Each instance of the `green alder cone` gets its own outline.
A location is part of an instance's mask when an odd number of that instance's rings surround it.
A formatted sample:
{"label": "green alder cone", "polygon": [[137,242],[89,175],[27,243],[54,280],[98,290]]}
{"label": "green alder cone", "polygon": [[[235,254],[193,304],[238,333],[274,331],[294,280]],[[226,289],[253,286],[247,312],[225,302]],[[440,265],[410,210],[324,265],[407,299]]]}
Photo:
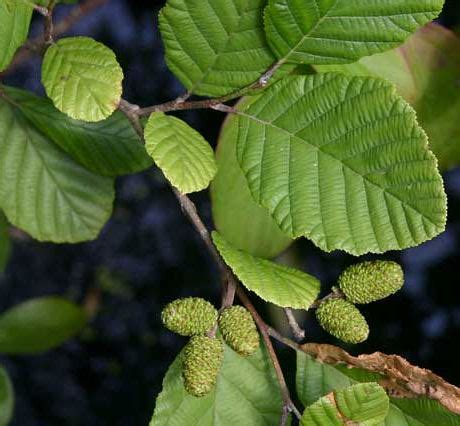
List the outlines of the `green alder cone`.
{"label": "green alder cone", "polygon": [[259,335],[255,324],[249,311],[241,306],[232,306],[223,310],[219,317],[218,324],[223,337],[226,342],[234,351],[243,356],[248,356],[254,353],[259,348]]}
{"label": "green alder cone", "polygon": [[223,359],[223,343],[219,340],[214,338],[210,338],[206,336],[193,336],[185,348],[182,373],[184,381],[184,386],[187,392],[194,396],[199,397],[205,396],[212,390],[216,383],[219,371],[221,367]]}
{"label": "green alder cone", "polygon": [[350,302],[358,304],[367,304],[387,297],[401,289],[404,282],[404,274],[402,268],[398,263],[391,261],[367,261],[348,267],[340,276],[338,282],[341,290]]}
{"label": "green alder cone", "polygon": [[369,332],[369,327],[364,317],[354,305],[348,301],[343,299],[328,299],[320,304],[316,312],[316,316],[321,326],[329,333],[335,337],[345,342],[354,344],[363,342],[368,338]]}
{"label": "green alder cone", "polygon": [[178,299],[168,304],[163,310],[161,315],[163,324],[170,330],[183,336],[202,335],[209,331],[215,324],[217,320],[217,311],[211,303],[201,298],[193,297]]}

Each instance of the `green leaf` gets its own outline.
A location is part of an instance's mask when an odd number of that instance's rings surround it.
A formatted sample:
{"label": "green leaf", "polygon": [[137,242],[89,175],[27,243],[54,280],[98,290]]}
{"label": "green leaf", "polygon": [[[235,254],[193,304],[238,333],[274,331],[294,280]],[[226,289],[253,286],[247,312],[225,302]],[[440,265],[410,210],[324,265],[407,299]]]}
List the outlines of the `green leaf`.
{"label": "green leaf", "polygon": [[107,176],[115,176],[139,172],[149,167],[153,164],[151,159],[147,154],[139,138],[124,114],[117,111],[108,118],[97,123],[89,123],[75,120],[58,111],[48,99],[38,97],[26,91],[4,87],[5,92],[15,101],[22,112],[40,131],[77,161],[91,171],[95,173]]}
{"label": "green leaf", "polygon": [[395,88],[383,80],[329,73],[320,75],[288,77],[277,83],[252,101],[239,116],[239,138],[237,148],[238,160],[245,175],[254,200],[267,208],[286,235],[293,237],[306,236],[325,251],[340,249],[356,255],[412,247],[436,236],[444,230],[446,219],[446,197],[434,155],[428,149],[426,135],[417,123],[414,110],[395,93]]}
{"label": "green leaf", "polygon": [[86,316],[82,308],[60,297],[45,297],[29,300],[14,307],[0,315],[0,352],[11,354],[30,354],[43,352],[60,345],[78,333],[86,324]]}
{"label": "green leaf", "polygon": [[212,148],[200,134],[180,119],[159,112],[151,114],[145,129],[146,150],[171,183],[183,193],[187,193],[199,191],[208,187],[210,182],[216,174],[217,168]]}
{"label": "green leaf", "polygon": [[44,57],[42,68],[42,82],[48,95],[52,100],[57,108],[74,119],[91,122],[100,121],[110,116],[118,107],[122,92],[123,73],[114,53],[106,46],[90,38],[84,37],[63,38],[48,48]]}
{"label": "green leaf", "polygon": [[189,91],[200,95],[219,96],[231,93],[258,80],[276,59],[265,41],[262,16],[266,0],[168,0],[160,15],[160,28],[165,47],[167,63],[172,72],[176,75]]}
{"label": "green leaf", "polygon": [[[333,391],[346,388],[359,382],[377,382],[383,378],[379,375],[371,372],[339,365],[333,366],[316,361],[311,357],[303,352],[297,350],[297,362],[296,383],[297,395],[302,403],[307,406],[311,404],[319,398]],[[460,416],[449,412],[437,402],[423,398],[417,399],[404,399],[390,398],[390,405],[389,412],[384,424],[388,426],[431,426],[435,425],[460,426]]]}
{"label": "green leaf", "polygon": [[91,173],[77,163],[29,124],[27,120],[17,108],[13,107],[6,101],[0,99],[0,205],[11,224],[22,229],[40,241],[69,242],[80,242],[96,238],[111,214],[114,197],[113,180]]}
{"label": "green leaf", "polygon": [[10,240],[8,232],[8,223],[2,211],[0,209],[0,277],[8,261],[10,253]]}
{"label": "green leaf", "polygon": [[[23,0],[25,1],[29,1],[34,4],[37,4],[43,6],[48,6],[48,5],[50,2],[50,0]],[[58,0],[57,3],[69,4],[73,4],[77,3],[78,0]]]}
{"label": "green leaf", "polygon": [[230,267],[245,287],[254,292],[264,300],[282,307],[289,307],[301,309],[308,309],[317,298],[320,290],[320,282],[314,277],[299,270],[282,265],[263,259],[255,257],[240,250],[234,248],[217,232],[213,232],[212,237],[217,248],[225,261]]}
{"label": "green leaf", "polygon": [[13,415],[14,405],[14,392],[13,385],[7,371],[0,364],[0,426],[7,426],[11,420]]}
{"label": "green leaf", "polygon": [[420,123],[429,136],[430,146],[438,159],[440,167],[445,170],[456,165],[460,164],[460,123],[458,119],[460,115],[460,92],[451,89],[457,85],[460,78],[460,39],[452,32],[438,24],[430,24],[420,30],[399,48],[385,53],[362,59],[358,62],[352,64],[331,66],[316,66],[321,71],[337,71],[349,74],[368,76],[377,76],[385,78],[395,84],[399,93],[413,106],[417,113],[417,117]]}
{"label": "green leaf", "polygon": [[16,1],[0,1],[0,71],[4,71],[10,63],[17,49],[26,41],[33,10],[32,6]]}
{"label": "green leaf", "polygon": [[[211,192],[213,219],[217,229],[233,247],[240,249],[258,257],[269,258],[277,256],[293,241],[283,234],[266,209],[256,204],[250,193],[246,180],[236,159],[236,144],[238,136],[238,119],[230,113],[223,124],[219,138],[216,155],[217,159],[218,171],[211,185]],[[238,107],[243,108],[244,103],[240,103]]]}
{"label": "green leaf", "polygon": [[204,397],[198,398],[191,396],[185,391],[181,372],[183,351],[176,359],[170,367],[163,381],[163,389],[157,399],[155,410],[149,426],[222,426],[226,425],[277,426],[281,417],[282,403],[279,388],[265,350],[260,347],[254,355],[247,357],[241,357],[224,344],[224,361],[214,390]]}
{"label": "green leaf", "polygon": [[383,388],[376,383],[360,383],[334,392],[321,398],[315,403],[306,409],[299,423],[303,426],[317,426],[340,425],[354,422],[364,426],[381,425],[387,415],[389,407],[389,400]]}
{"label": "green leaf", "polygon": [[287,62],[313,64],[333,64],[353,62],[357,59],[391,49],[402,43],[414,32],[423,25],[436,18],[442,9],[445,0],[389,0],[384,2],[375,0],[370,1],[356,0],[269,0],[265,15],[265,28],[269,44],[281,62]]}

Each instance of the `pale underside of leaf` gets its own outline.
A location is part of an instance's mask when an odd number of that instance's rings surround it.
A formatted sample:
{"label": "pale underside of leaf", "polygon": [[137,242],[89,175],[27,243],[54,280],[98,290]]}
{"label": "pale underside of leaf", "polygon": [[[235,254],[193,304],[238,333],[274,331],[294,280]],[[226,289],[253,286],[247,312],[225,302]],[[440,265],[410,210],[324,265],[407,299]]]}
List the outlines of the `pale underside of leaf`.
{"label": "pale underside of leaf", "polygon": [[212,237],[215,244],[226,263],[227,263],[245,287],[254,292],[264,300],[282,307],[289,307],[301,309],[308,309],[319,295],[320,287],[320,282],[314,277],[301,271],[263,259],[255,257],[240,250],[234,248],[217,232],[213,232]]}
{"label": "pale underside of leaf", "polygon": [[353,62],[361,57],[370,55],[394,48],[405,41],[416,30],[433,19],[441,12],[445,0],[390,0],[386,1],[376,0],[270,0],[265,13],[265,25],[268,42],[281,62],[317,64],[333,64]]}
{"label": "pale underside of leaf", "polygon": [[189,91],[200,95],[219,96],[231,93],[256,81],[276,60],[265,40],[262,16],[265,0],[169,0],[160,14],[160,28],[165,47],[167,64]]}
{"label": "pale underside of leaf", "polygon": [[278,426],[281,413],[281,400],[278,386],[271,367],[265,350],[259,349],[254,355],[244,358],[237,354],[225,345],[223,365],[219,374],[216,386],[212,392],[205,397],[197,398],[190,395],[185,391],[181,375],[182,359],[182,352],[176,359],[169,369],[163,381],[163,389],[157,399],[155,411],[149,426],[225,426],[235,424],[261,426]]}
{"label": "pale underside of leaf", "polygon": [[111,213],[114,196],[113,179],[107,178],[91,173],[77,163],[31,126],[19,111],[5,102],[0,101],[0,206],[11,223],[27,232],[33,237],[42,241],[67,242],[79,242],[96,238]]}
{"label": "pale underside of leaf", "polygon": [[2,1],[0,4],[0,71],[3,71],[10,63],[16,51],[26,40],[28,32],[33,9],[31,5],[15,1]]}
{"label": "pale underside of leaf", "polygon": [[109,48],[94,40],[86,37],[74,37],[60,40],[55,44],[48,48],[45,55],[42,68],[42,82],[45,87],[47,95],[51,98],[58,109],[75,119],[92,122],[100,121],[111,115],[117,108],[121,97],[123,74],[114,54]]}
{"label": "pale underside of leaf", "polygon": [[428,149],[426,135],[418,125],[412,108],[396,94],[393,86],[379,79],[344,76],[340,74],[329,73],[312,76],[287,77],[258,97],[240,113],[239,124],[238,159],[255,200],[268,209],[283,231],[293,238],[306,236],[325,251],[341,249],[356,255],[372,252],[381,252],[415,246],[441,233],[445,229],[446,215],[446,198],[434,155]]}
{"label": "pale underside of leaf", "polygon": [[171,183],[183,193],[195,192],[205,189],[216,174],[217,168],[213,150],[204,138],[196,131],[178,118],[169,116],[159,112],[151,115],[145,129],[146,150]]}

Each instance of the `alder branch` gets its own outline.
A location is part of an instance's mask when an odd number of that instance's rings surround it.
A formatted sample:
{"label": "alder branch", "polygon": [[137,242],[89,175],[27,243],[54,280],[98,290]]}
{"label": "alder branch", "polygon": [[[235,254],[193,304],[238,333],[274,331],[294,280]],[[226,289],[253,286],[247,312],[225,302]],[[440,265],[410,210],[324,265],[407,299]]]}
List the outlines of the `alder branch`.
{"label": "alder branch", "polygon": [[301,416],[299,411],[295,406],[291,399],[289,390],[286,383],[280,364],[270,339],[269,331],[269,327],[260,316],[247,295],[241,286],[236,286],[236,294],[246,308],[249,310],[261,333],[276,373],[280,387],[283,401],[283,414],[281,424],[285,424],[287,420],[287,416],[285,415],[285,411],[294,413],[299,420]]}
{"label": "alder branch", "polygon": [[[273,364],[281,391],[283,402],[283,411],[280,425],[283,426],[286,424],[289,412],[293,412],[300,419],[300,414],[291,399],[290,394],[279,361],[275,352],[269,336],[266,324],[259,315],[242,288],[238,285],[237,281],[232,272],[223,260],[220,255],[212,240],[209,232],[198,213],[197,208],[190,198],[173,187],[173,191],[179,203],[184,214],[190,221],[200,236],[206,247],[221,271],[223,285],[222,308],[233,304],[233,300],[236,292],[245,306],[251,313],[261,333]],[[120,103],[119,108],[127,117],[143,142],[145,143],[142,129],[137,112],[137,106],[123,100]],[[216,331],[215,329],[210,332],[212,336]]]}
{"label": "alder branch", "polygon": [[47,8],[47,12],[49,12],[45,15],[44,22],[44,41],[45,45],[48,45],[53,43],[53,34],[54,30],[53,23],[53,14],[54,8],[56,4],[56,0],[50,0]]}
{"label": "alder branch", "polygon": [[191,94],[190,92],[187,92],[185,96],[182,96],[172,101],[165,102],[165,103],[142,108],[141,108],[136,112],[140,116],[148,116],[152,113],[157,112],[166,112],[182,110],[203,109],[207,109],[211,108],[221,111],[218,107],[226,102],[240,98],[246,95],[250,92],[266,87],[282,63],[276,62],[268,69],[264,73],[259,79],[252,83],[227,95],[220,97],[196,101],[187,101]]}

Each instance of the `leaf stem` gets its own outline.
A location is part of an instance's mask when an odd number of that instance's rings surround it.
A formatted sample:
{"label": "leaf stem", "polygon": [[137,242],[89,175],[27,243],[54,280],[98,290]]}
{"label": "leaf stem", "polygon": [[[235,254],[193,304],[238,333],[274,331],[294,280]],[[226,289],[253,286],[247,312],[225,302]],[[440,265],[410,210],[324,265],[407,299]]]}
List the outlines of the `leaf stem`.
{"label": "leaf stem", "polygon": [[293,335],[297,341],[303,341],[305,338],[305,330],[302,329],[299,325],[297,321],[291,308],[284,308],[284,311],[286,316]]}

